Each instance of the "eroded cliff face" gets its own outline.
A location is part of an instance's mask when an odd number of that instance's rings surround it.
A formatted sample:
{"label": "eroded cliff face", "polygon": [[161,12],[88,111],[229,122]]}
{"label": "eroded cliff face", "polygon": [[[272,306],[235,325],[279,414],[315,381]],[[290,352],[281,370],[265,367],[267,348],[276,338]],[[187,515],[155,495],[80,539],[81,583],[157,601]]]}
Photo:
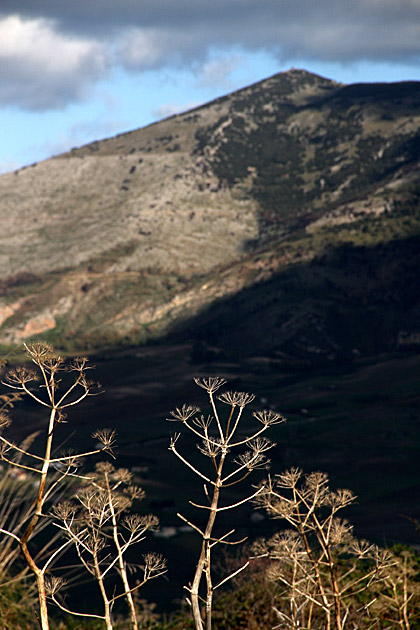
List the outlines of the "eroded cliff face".
{"label": "eroded cliff face", "polygon": [[[70,350],[99,347],[109,344],[141,342],[164,334],[226,299],[249,289],[266,293],[268,280],[282,283],[292,269],[308,269],[327,253],[350,243],[354,248],[372,248],[419,236],[420,83],[343,86],[300,70],[283,73],[197,109],[144,128],[82,147],[43,162],[0,177],[0,308],[1,342],[8,345],[41,335]],[[300,299],[297,286],[267,307],[272,321]],[[359,282],[339,265],[329,271],[332,284]],[[307,314],[300,317],[302,331],[312,327],[315,304],[308,295]],[[399,320],[393,328],[416,333],[411,303],[408,323]],[[331,295],[331,309],[339,299]],[[341,257],[330,256],[331,266]]]}

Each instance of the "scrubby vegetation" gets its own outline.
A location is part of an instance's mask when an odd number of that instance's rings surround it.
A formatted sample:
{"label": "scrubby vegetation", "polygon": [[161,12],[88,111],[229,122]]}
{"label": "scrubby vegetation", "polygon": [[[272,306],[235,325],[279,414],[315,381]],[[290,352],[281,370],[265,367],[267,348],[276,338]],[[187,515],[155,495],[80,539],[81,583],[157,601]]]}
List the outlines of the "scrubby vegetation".
{"label": "scrubby vegetation", "polygon": [[[198,517],[179,515],[181,524],[201,540],[197,563],[192,549],[182,558],[192,578],[186,587],[185,607],[165,617],[143,598],[141,588],[154,577],[164,579],[166,561],[159,553],[148,551],[143,535],[158,528],[158,520],[142,510],[143,491],[135,485],[132,472],[115,466],[108,460],[115,457],[115,433],[108,429],[95,432],[96,445],[82,455],[68,450],[58,454],[53,451],[73,408],[95,392],[96,385],[86,376],[90,367],[85,358],[67,362],[44,344],[27,345],[27,355],[36,370],[24,367],[11,370],[3,382],[10,390],[1,395],[2,415],[1,456],[4,465],[0,481],[1,504],[0,513],[0,629],[85,630],[186,630],[261,629],[326,630],[411,629],[420,628],[420,560],[417,549],[395,545],[388,549],[358,538],[340,513],[356,500],[350,490],[332,490],[327,475],[318,471],[306,474],[296,467],[283,472],[269,471],[266,454],[275,445],[262,434],[284,421],[283,415],[270,409],[245,413],[255,402],[252,394],[222,390],[226,380],[214,377],[196,379],[196,383],[209,394],[202,413],[196,405],[180,405],[167,417],[196,439],[198,448],[185,454],[180,433],[172,434],[168,449],[201,480],[205,498],[198,503],[193,489],[181,493],[198,512]],[[273,520],[272,533],[253,542],[233,537],[234,529],[218,530],[218,520],[251,500],[260,516],[264,510]],[[9,414],[23,395],[47,410],[45,432],[27,435],[23,443],[14,443]],[[85,570],[98,587],[98,596],[83,598],[79,589],[76,607],[72,593]],[[260,480],[247,491],[243,486],[251,472],[260,470]],[[90,458],[108,458],[89,466]],[[215,553],[223,547],[230,551]]]}

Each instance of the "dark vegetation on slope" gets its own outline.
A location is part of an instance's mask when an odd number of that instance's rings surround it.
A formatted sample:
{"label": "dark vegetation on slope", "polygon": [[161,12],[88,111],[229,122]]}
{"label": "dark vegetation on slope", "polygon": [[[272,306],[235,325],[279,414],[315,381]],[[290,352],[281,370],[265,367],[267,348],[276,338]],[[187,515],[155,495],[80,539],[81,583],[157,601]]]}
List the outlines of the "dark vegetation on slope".
{"label": "dark vegetation on slope", "polygon": [[[399,116],[414,112],[420,105],[420,84],[412,82],[398,84],[356,85],[342,87],[303,72],[292,78],[278,77],[256,86],[253,90],[240,92],[233,98],[228,114],[212,126],[196,131],[198,153],[212,153],[209,161],[216,175],[229,186],[243,184],[243,194],[253,197],[259,204],[260,237],[262,241],[287,227],[293,229],[308,223],[314,217],[342,204],[355,200],[375,189],[379,182],[385,183],[398,169],[417,164],[420,153],[420,135],[416,126],[403,128],[397,131]],[[296,103],[299,90],[314,86],[325,93]],[[223,125],[223,135],[216,133]],[[337,163],[341,168],[333,170]]]}
{"label": "dark vegetation on slope", "polygon": [[418,275],[420,260],[420,236],[397,240],[371,247],[354,246],[351,242],[325,251],[321,256],[313,258],[308,264],[296,264],[264,281],[242,291],[228,299],[220,299],[194,319],[180,325],[181,337],[195,340],[205,346],[218,347],[233,357],[262,355],[285,360],[301,360],[303,365],[319,366],[346,363],[360,356],[371,356],[409,346],[412,334],[417,330],[420,309]]}

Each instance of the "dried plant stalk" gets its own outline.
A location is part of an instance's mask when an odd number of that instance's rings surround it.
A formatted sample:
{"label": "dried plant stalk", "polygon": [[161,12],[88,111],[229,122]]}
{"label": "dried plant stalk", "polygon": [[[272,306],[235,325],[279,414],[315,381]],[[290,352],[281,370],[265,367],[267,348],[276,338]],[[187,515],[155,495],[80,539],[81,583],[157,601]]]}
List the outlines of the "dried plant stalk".
{"label": "dried plant stalk", "polygon": [[[179,422],[199,440],[197,444],[199,451],[212,462],[213,476],[207,476],[180,453],[177,444],[180,434],[176,434],[171,438],[170,450],[204,482],[204,488],[207,504],[203,506],[189,501],[193,506],[208,512],[206,527],[202,529],[180,514],[178,516],[200,534],[202,541],[201,549],[192,583],[187,588],[196,630],[212,630],[212,607],[214,591],[248,565],[247,562],[237,571],[214,585],[212,579],[212,550],[218,544],[236,544],[243,541],[233,541],[227,540],[234,530],[215,538],[213,532],[217,516],[222,512],[229,510],[249,501],[264,490],[263,486],[253,494],[234,504],[224,506],[220,506],[220,496],[225,488],[239,483],[249,476],[253,470],[267,466],[266,452],[275,445],[262,435],[270,426],[285,421],[280,414],[270,411],[257,412],[253,414],[255,418],[261,425],[251,436],[238,437],[238,429],[245,406],[254,401],[254,395],[242,392],[223,392],[217,399],[228,406],[224,419],[218,409],[214,395],[226,380],[216,377],[203,379],[195,379],[196,384],[208,393],[212,414],[208,417],[201,416],[197,407],[186,405],[175,409],[168,420]],[[235,458],[227,458],[230,451],[239,452]],[[206,586],[203,597],[200,593],[203,580]],[[230,472],[226,471],[226,464],[230,465]],[[202,616],[201,603],[205,603]]]}
{"label": "dried plant stalk", "polygon": [[394,563],[390,553],[364,541],[354,538],[351,524],[337,516],[338,512],[353,502],[355,497],[349,490],[334,491],[329,488],[327,475],[319,472],[303,475],[301,470],[295,468],[276,476],[274,483],[270,478],[256,500],[258,504],[264,506],[272,517],[286,520],[294,528],[276,535],[267,541],[259,541],[253,549],[260,555],[265,555],[272,559],[269,577],[285,586],[284,596],[289,604],[289,613],[277,611],[283,626],[293,628],[311,628],[314,615],[323,614],[325,630],[343,630],[350,613],[350,607],[356,596],[389,578],[389,572]]}
{"label": "dried plant stalk", "polygon": [[[61,483],[70,476],[77,476],[77,468],[82,458],[87,455],[104,451],[112,452],[113,432],[104,435],[103,447],[78,455],[64,455],[60,457],[53,457],[52,452],[54,436],[58,425],[64,420],[67,409],[81,402],[94,391],[96,384],[87,378],[89,367],[86,358],[77,359],[70,363],[66,363],[63,358],[54,354],[51,347],[45,344],[37,343],[25,346],[28,358],[35,365],[35,369],[31,370],[25,367],[17,367],[9,372],[3,384],[12,390],[13,397],[29,396],[35,402],[48,410],[48,420],[42,455],[37,455],[30,450],[31,443],[19,447],[3,435],[0,435],[0,455],[3,461],[13,467],[37,477],[35,499],[22,524],[23,529],[1,530],[17,543],[28,567],[35,577],[38,595],[40,621],[42,630],[48,630],[49,626],[46,585],[46,572],[61,552],[61,548],[50,553],[47,560],[41,565],[40,561],[29,546],[39,524],[45,516],[45,505],[47,500]],[[62,389],[61,377],[64,373],[70,373],[69,386]],[[3,409],[0,420],[3,428],[7,428],[10,422]],[[48,484],[52,474],[55,478],[52,484]],[[57,479],[57,466],[62,468]]]}
{"label": "dried plant stalk", "polygon": [[[126,469],[115,469],[109,462],[101,462],[96,467],[95,473],[85,482],[85,486],[76,496],[76,502],[64,502],[55,508],[54,513],[58,520],[55,524],[75,546],[81,563],[97,582],[103,603],[103,615],[94,615],[104,620],[107,630],[112,630],[113,626],[112,610],[115,602],[124,597],[129,609],[132,630],[139,629],[133,594],[139,590],[146,582],[159,576],[166,572],[166,562],[160,555],[151,553],[145,554],[141,565],[127,565],[126,555],[129,550],[143,540],[147,531],[156,530],[158,526],[158,520],[155,516],[133,514],[128,512],[134,500],[143,498],[144,494],[142,490],[132,484],[132,474]],[[119,575],[123,587],[121,592],[116,592],[114,586],[108,588],[106,581],[114,571]],[[81,616],[93,616],[68,610],[57,597],[56,590],[50,596],[58,606],[67,612]],[[132,574],[142,575],[136,584],[131,586],[128,574],[129,569]]]}

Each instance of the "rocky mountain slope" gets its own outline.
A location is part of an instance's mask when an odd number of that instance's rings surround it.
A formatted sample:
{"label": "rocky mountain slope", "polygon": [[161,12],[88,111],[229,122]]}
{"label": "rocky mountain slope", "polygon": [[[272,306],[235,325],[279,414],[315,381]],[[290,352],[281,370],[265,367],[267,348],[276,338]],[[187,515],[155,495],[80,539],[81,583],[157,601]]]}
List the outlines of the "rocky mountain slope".
{"label": "rocky mountain slope", "polygon": [[420,343],[420,301],[417,270],[420,262],[420,83],[342,85],[298,69],[277,75],[191,111],[138,130],[93,143],[40,163],[0,177],[0,320],[1,342],[6,346],[33,337],[44,337],[69,352],[144,342],[168,334],[195,337],[199,351],[212,352],[220,346],[229,352],[253,355],[261,353],[307,361],[332,361]]}

